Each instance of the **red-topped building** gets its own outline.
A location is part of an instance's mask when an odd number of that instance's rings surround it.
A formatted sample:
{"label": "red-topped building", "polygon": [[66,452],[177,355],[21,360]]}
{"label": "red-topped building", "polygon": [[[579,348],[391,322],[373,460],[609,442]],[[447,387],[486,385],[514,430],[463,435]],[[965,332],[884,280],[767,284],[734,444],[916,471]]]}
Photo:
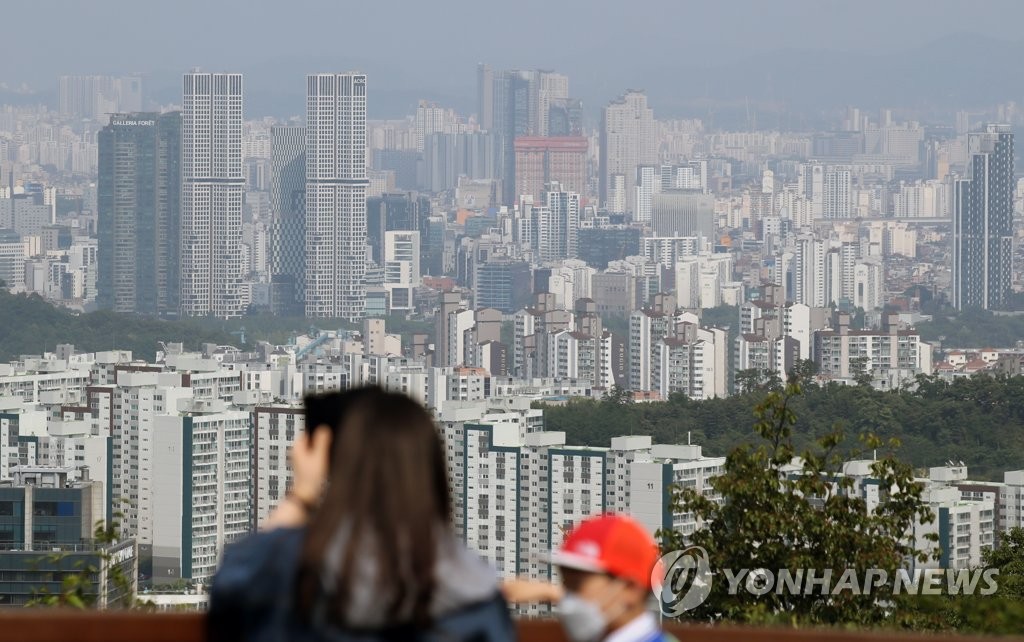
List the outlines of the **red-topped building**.
{"label": "red-topped building", "polygon": [[588,140],[584,137],[570,136],[562,137],[520,137],[514,141],[515,157],[515,185],[517,200],[520,195],[532,195],[537,203],[542,202],[545,183],[558,181],[564,191],[577,193],[582,196],[586,193]]}

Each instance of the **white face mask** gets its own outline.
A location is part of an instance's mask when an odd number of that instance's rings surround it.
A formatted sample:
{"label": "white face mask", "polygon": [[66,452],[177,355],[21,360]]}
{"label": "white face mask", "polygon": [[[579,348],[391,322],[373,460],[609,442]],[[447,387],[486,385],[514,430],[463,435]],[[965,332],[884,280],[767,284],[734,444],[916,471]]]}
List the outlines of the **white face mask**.
{"label": "white face mask", "polygon": [[574,642],[598,642],[608,628],[609,623],[600,606],[573,593],[567,593],[558,604],[558,617],[568,637]]}

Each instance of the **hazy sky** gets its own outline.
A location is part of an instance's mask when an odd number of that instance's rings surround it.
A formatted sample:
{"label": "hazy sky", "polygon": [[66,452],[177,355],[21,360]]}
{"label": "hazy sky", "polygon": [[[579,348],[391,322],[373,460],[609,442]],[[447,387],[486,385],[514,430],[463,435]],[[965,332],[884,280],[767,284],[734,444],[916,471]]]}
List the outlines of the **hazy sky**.
{"label": "hazy sky", "polygon": [[473,108],[474,65],[481,60],[500,67],[551,68],[568,73],[576,92],[601,103],[637,83],[665,80],[673,71],[735,64],[755,66],[760,55],[787,50],[820,50],[850,55],[893,56],[961,33],[1017,42],[1024,15],[1024,2],[1017,0],[983,0],[971,4],[960,0],[750,0],[745,2],[670,0],[507,0],[500,2],[457,0],[333,0],[66,0],[25,0],[4,3],[3,19],[6,25],[0,40],[0,80],[11,86],[24,82],[50,92],[59,73],[152,73],[151,89],[170,88],[170,79],[195,65],[207,70],[238,70],[247,74],[248,89],[302,93],[302,72],[360,70],[370,73],[371,89],[448,98],[466,108]]}

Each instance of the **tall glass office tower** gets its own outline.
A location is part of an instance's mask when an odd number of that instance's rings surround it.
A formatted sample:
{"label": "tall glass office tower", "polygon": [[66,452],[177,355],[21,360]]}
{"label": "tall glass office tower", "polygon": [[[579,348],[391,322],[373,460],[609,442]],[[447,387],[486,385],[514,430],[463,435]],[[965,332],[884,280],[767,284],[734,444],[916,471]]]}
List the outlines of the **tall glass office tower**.
{"label": "tall glass office tower", "polygon": [[1012,282],[1014,166],[1013,133],[1008,125],[988,124],[984,131],[967,134],[969,158],[966,176],[955,180],[953,186],[953,304],[958,309],[974,308],[997,309],[1006,305]]}
{"label": "tall glass office tower", "polygon": [[98,257],[97,302],[99,307],[119,312],[155,315],[177,315],[179,306],[179,284],[182,169],[181,164],[181,112],[114,114],[98,135]]}

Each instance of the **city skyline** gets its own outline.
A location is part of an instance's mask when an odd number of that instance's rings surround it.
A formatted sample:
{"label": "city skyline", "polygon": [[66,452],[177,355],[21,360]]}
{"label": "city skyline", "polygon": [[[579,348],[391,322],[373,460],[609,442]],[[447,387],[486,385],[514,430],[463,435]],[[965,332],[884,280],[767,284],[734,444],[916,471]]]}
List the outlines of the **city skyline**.
{"label": "city skyline", "polygon": [[[486,41],[453,49],[426,39],[427,25],[440,23],[445,18],[415,7],[400,7],[420,28],[404,39],[417,53],[403,58],[406,48],[369,57],[378,30],[365,29],[340,50],[323,48],[314,37],[287,49],[279,36],[267,33],[275,5],[269,2],[240,7],[231,16],[251,36],[264,32],[275,46],[259,57],[241,53],[246,47],[224,47],[214,43],[225,34],[205,29],[192,33],[187,55],[147,60],[140,33],[121,27],[115,36],[140,40],[130,63],[101,43],[65,62],[44,50],[33,57],[33,65],[0,66],[11,93],[25,81],[51,97],[57,86],[52,79],[61,74],[144,73],[158,105],[176,102],[179,70],[199,63],[211,69],[230,68],[247,74],[250,113],[284,116],[291,112],[287,106],[304,97],[303,74],[331,68],[358,68],[374,77],[377,105],[370,104],[370,118],[391,117],[428,98],[451,104],[468,114],[476,110],[474,66],[487,61],[495,68],[556,68],[572,78],[591,118],[595,118],[601,105],[626,89],[610,80],[615,77],[632,78],[630,85],[648,90],[654,108],[668,115],[707,114],[706,100],[718,101],[718,113],[737,112],[741,123],[747,100],[762,108],[761,121],[799,126],[800,119],[775,118],[772,104],[787,103],[810,124],[820,109],[840,107],[866,95],[876,107],[886,102],[908,108],[921,107],[923,97],[934,103],[970,105],[970,96],[986,101],[1020,98],[981,80],[982,71],[1007,78],[1009,86],[1024,86],[1016,67],[997,68],[1022,48],[1007,20],[980,28],[954,19],[956,2],[904,2],[895,7],[879,2],[858,3],[857,9],[832,7],[827,17],[803,11],[799,2],[747,7],[737,21],[724,6],[687,6],[687,22],[655,21],[640,24],[634,16],[592,20],[591,37],[566,48],[561,38],[542,38],[527,52],[502,51]],[[596,44],[612,25],[645,46],[633,56],[610,57]],[[183,16],[154,4],[141,13],[135,7],[119,13],[121,24],[177,24]],[[684,57],[676,63],[645,64],[643,50],[655,61],[677,60],[668,30],[684,29],[691,48],[713,52],[703,64]],[[527,8],[493,24],[513,37],[517,30],[536,33],[539,25],[527,23]],[[588,17],[584,6],[571,2],[542,8],[577,22]],[[372,26],[379,11],[390,15],[384,5],[345,7]],[[112,28],[84,12],[68,24],[92,24],[98,34]],[[687,83],[664,83],[671,69],[681,67],[693,78]],[[1005,16],[1022,11],[1017,3],[1004,2],[996,3]],[[320,14],[341,9],[321,2],[305,2]],[[946,66],[955,85],[940,81],[937,69]],[[228,13],[226,2],[202,10]],[[12,21],[29,8],[12,7]],[[558,21],[551,19],[538,28],[550,31]],[[729,25],[729,29],[700,29],[709,24]],[[124,3],[111,2],[108,10],[114,12]],[[463,69],[460,73],[438,73],[442,69]],[[467,60],[465,50],[482,52]],[[63,7],[63,12],[78,13],[78,7]],[[893,67],[891,56],[899,54],[900,64]],[[19,46],[20,33],[15,34],[11,46]],[[595,75],[591,63],[606,71]],[[943,53],[959,47],[956,57]],[[663,11],[675,8],[666,2]]]}
{"label": "city skyline", "polygon": [[[1024,521],[1024,400],[1024,167],[1015,138],[1024,134],[1024,44],[1007,25],[1024,10],[1014,5],[991,29],[941,13],[951,2],[823,6],[784,1],[742,10],[653,0],[646,8],[526,1],[513,9],[453,0],[447,7],[231,1],[201,7],[186,0],[176,7],[141,5],[121,22],[76,8],[78,39],[96,43],[71,60],[63,23],[48,33],[55,43],[15,72],[0,58],[0,514],[0,552],[80,544],[84,527],[125,510],[113,549],[136,584],[158,599],[200,606],[225,551],[296,500],[290,447],[305,431],[304,399],[369,385],[400,393],[426,408],[441,437],[453,503],[452,533],[504,578],[558,579],[536,560],[558,549],[566,532],[592,514],[614,511],[633,517],[647,536],[718,537],[733,496],[820,472],[818,458],[792,459],[793,452],[833,429],[844,466],[827,479],[856,493],[777,498],[813,504],[844,538],[862,535],[892,465],[899,492],[938,522],[892,526],[892,552],[955,532],[931,559],[885,553],[911,568],[974,569]],[[776,450],[765,470],[748,444],[760,434]],[[869,429],[901,460],[853,444]],[[27,510],[40,479],[61,491]],[[114,61],[108,39],[123,52],[144,36],[138,55]],[[684,486],[709,502],[706,510],[679,501]],[[18,79],[38,76],[45,91],[19,93]],[[523,606],[519,616],[551,615],[546,606]],[[311,18],[300,32],[286,27],[293,16]],[[834,520],[833,500],[856,521]],[[460,40],[436,37],[475,24]],[[131,7],[111,0],[104,12]]]}

